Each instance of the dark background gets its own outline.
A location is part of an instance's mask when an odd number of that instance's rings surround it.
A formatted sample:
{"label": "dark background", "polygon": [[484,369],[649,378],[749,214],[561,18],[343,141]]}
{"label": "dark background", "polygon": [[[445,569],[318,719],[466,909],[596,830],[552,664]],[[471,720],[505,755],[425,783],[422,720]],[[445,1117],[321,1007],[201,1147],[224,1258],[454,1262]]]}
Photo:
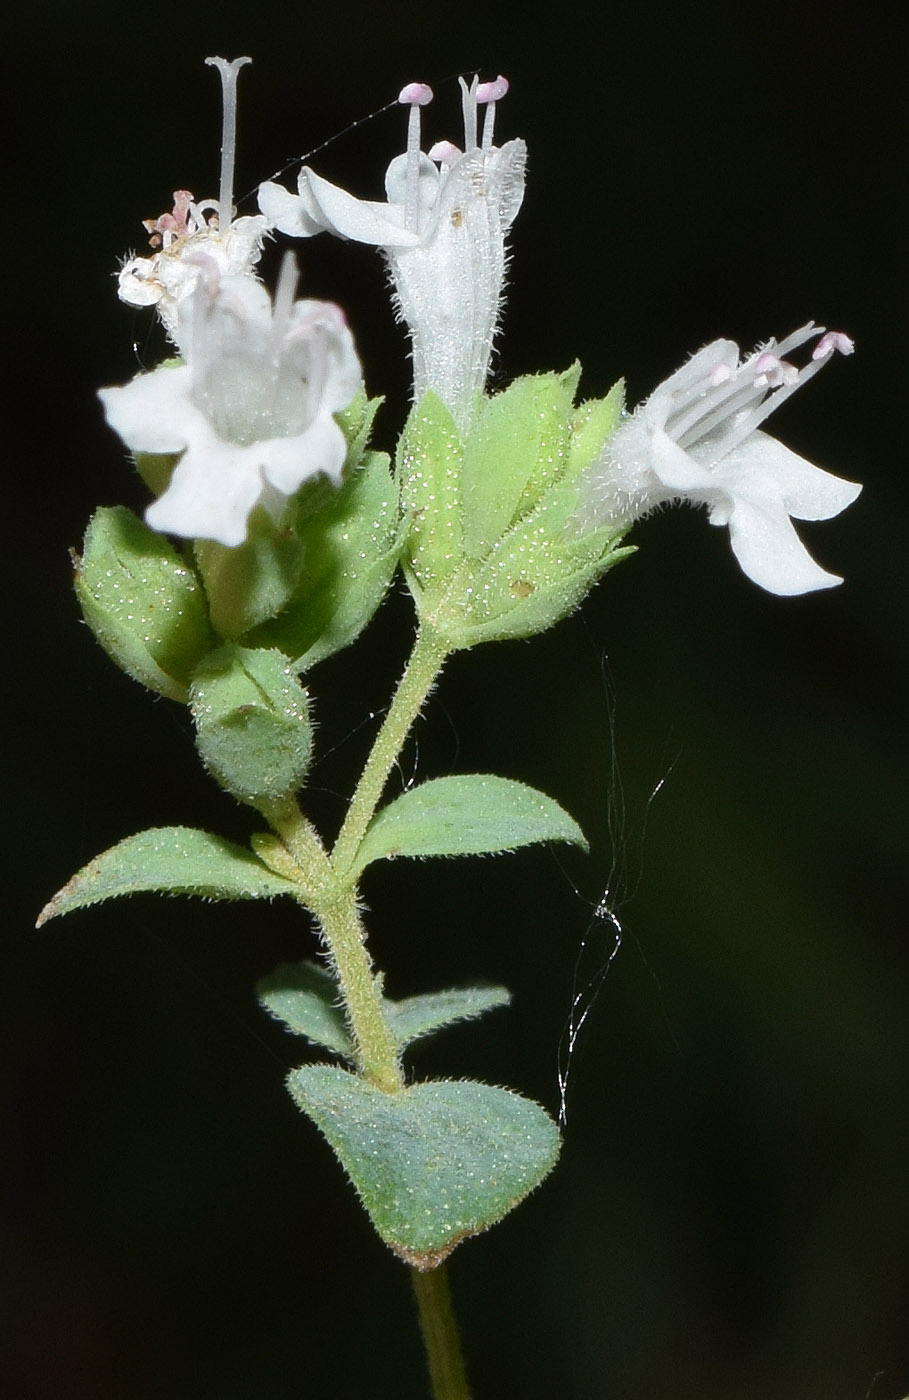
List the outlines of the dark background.
{"label": "dark background", "polygon": [[[11,23],[4,267],[16,434],[6,462],[8,870],[15,888],[3,990],[3,1394],[14,1400],[410,1400],[427,1394],[405,1271],[377,1241],[316,1131],[292,1109],[281,1080],[301,1049],[257,1011],[250,988],[279,960],[312,952],[312,938],[291,909],[135,899],[30,931],[40,904],[91,856],[141,827],[185,822],[241,839],[255,826],[198,768],[185,713],[120,676],[79,623],[66,558],[96,504],[145,500],[93,396],[160,353],[149,319],[117,303],[111,272],[176,186],[217,194],[218,83],[203,57],[252,53],[256,65],[241,75],[240,190],[384,104],[410,78],[436,84],[428,137],[458,136],[456,70],[511,77],[498,132],[528,139],[530,184],[517,228],[498,379],[582,360],[588,396],[625,374],[633,401],[718,334],[750,346],[812,318],[853,333],[858,346],[774,418],[773,431],[809,458],[866,486],[858,503],[836,521],[804,530],[812,551],[846,586],[795,600],[767,596],[740,575],[723,532],[692,511],[667,514],[639,530],[640,553],[603,581],[580,613],[544,637],[456,657],[421,727],[404,776],[490,769],[540,785],[583,822],[593,858],[539,850],[502,860],[378,868],[367,879],[375,951],[395,996],[483,977],[514,988],[514,1007],[442,1037],[413,1057],[419,1074],[475,1075],[518,1088],[557,1109],[556,1056],[579,952],[582,987],[603,968],[614,938],[591,912],[608,887],[625,935],[575,1055],[563,1162],[546,1186],[497,1230],[457,1251],[451,1268],[478,1400],[511,1394],[539,1400],[898,1400],[909,1391],[909,1052],[905,878],[905,381],[903,49],[867,5],[526,7],[465,3],[449,11],[391,5],[209,7],[21,6]],[[314,676],[323,753],[313,805],[326,829],[335,823],[409,643],[410,606],[396,593],[359,646]],[[378,434],[390,446],[404,414],[408,371],[375,253],[316,239],[302,250],[306,292],[347,306],[373,391],[389,395]],[[355,129],[313,160],[321,172],[375,198],[405,123],[395,109]]]}

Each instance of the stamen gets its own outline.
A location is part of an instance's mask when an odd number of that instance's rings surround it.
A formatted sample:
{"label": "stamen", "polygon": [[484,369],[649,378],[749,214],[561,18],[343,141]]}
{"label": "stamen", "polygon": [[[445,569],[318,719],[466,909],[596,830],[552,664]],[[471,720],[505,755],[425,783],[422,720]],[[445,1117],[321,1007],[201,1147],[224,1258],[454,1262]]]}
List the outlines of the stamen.
{"label": "stamen", "polygon": [[482,141],[482,149],[491,149],[493,141],[496,102],[506,95],[510,86],[507,79],[500,75],[494,81],[481,84],[476,89],[476,101],[478,105],[486,105],[487,109],[485,114]]}
{"label": "stamen", "polygon": [[817,360],[835,351],[847,355],[854,353],[854,342],[849,336],[842,332],[830,331],[821,337],[812,353],[812,359]]}
{"label": "stamen", "polygon": [[798,371],[794,365],[769,351],[765,351],[758,356],[753,366],[755,376],[754,380],[755,386],[777,388],[784,384],[794,383],[798,377]]}
{"label": "stamen", "polygon": [[221,79],[223,108],[220,181],[219,192],[219,228],[221,235],[225,234],[236,211],[233,205],[233,180],[236,148],[237,80],[239,69],[252,61],[249,57],[242,57],[231,61],[218,57],[207,57],[206,64],[217,68]]}
{"label": "stamen", "polygon": [[454,144],[446,140],[441,140],[433,145],[427,153],[431,160],[445,166],[450,167],[462,154],[461,150]]}
{"label": "stamen", "polygon": [[407,160],[405,183],[405,228],[412,232],[418,231],[420,151],[421,133],[420,108],[432,100],[433,94],[429,85],[413,81],[399,92],[398,103],[410,106],[406,152]]}

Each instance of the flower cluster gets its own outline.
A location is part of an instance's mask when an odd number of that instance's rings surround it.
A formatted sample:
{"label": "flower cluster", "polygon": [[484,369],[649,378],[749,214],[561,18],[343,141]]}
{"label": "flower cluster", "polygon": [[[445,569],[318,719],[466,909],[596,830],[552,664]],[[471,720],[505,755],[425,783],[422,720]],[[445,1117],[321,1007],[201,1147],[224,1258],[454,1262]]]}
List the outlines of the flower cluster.
{"label": "flower cluster", "polygon": [[[147,510],[154,529],[235,546],[245,539],[250,512],[260,504],[277,516],[304,481],[319,473],[340,484],[347,446],[334,415],[350,404],[360,385],[359,363],[341,311],[331,304],[293,301],[294,272],[286,262],[274,307],[254,277],[265,234],[276,231],[300,239],[326,232],[377,247],[389,268],[395,309],[411,337],[414,405],[431,394],[444,405],[462,443],[480,418],[503,299],[508,233],[523,200],[526,148],[520,139],[494,144],[496,109],[509,83],[460,79],[464,148],[443,140],[422,150],[422,112],[434,95],[423,82],[405,85],[397,101],[408,109],[407,146],[386,168],[384,202],[359,199],[303,165],[293,192],[270,180],[259,186],[260,215],[235,219],[232,198],[237,73],[246,60],[210,59],[221,74],[225,101],[220,199],[197,202],[187,190],[177,190],[172,211],[146,223],[156,253],[129,261],[120,273],[120,296],[136,305],[153,304],[184,361],[101,393],[109,421],[134,452],[182,454],[164,494]],[[734,552],[745,574],[770,592],[786,595],[826,588],[841,581],[811,560],[791,522],[834,517],[856,498],[861,487],[816,468],[761,430],[764,419],[838,352],[852,353],[849,337],[808,325],[778,343],[772,340],[743,360],[736,345],[722,339],[703,348],[616,427],[615,414],[576,479],[577,508],[561,526],[566,548],[598,531],[614,541],[657,507],[682,501],[706,506],[711,524],[728,526]],[[788,357],[814,338],[810,360],[799,369]]]}

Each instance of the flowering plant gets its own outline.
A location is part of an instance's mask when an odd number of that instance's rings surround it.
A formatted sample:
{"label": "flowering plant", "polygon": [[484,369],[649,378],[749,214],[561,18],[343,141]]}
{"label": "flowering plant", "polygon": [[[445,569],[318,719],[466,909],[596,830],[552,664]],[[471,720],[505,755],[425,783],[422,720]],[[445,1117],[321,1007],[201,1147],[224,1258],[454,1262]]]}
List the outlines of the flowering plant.
{"label": "flowering plant", "polygon": [[[235,220],[232,185],[237,73],[246,60],[215,59],[225,91],[220,198],[212,201],[177,192],[172,213],[145,222],[155,254],[124,264],[119,295],[137,305],[154,305],[180,357],[100,395],[106,414],[154,496],[143,521],[121,507],[98,511],[89,527],[75,582],[86,620],[118,666],[150,688],[189,707],[201,761],[223,789],[258,815],[247,847],[190,827],[155,828],[127,838],[86,865],[47,905],[41,920],[141,890],[225,900],[289,898],[314,917],[322,958],[282,965],[260,982],[262,1006],[321,1054],[289,1075],[291,1097],[328,1139],[382,1240],[412,1269],[436,1397],[468,1395],[442,1262],[463,1239],[490,1228],[544,1180],[559,1155],[560,1131],[546,1110],[511,1090],[470,1080],[413,1080],[405,1057],[414,1040],[508,1003],[503,987],[455,987],[397,1001],[387,995],[368,948],[359,883],[375,861],[501,853],[545,841],[587,845],[578,824],[549,796],[496,773],[431,778],[394,797],[385,792],[402,746],[449,656],[483,642],[533,636],[566,616],[607,571],[634,552],[627,533],[658,506],[682,500],[707,506],[711,523],[728,525],[733,549],[747,576],[776,594],[798,594],[841,582],[811,560],[790,522],[835,516],[860,489],[806,462],[760,429],[769,413],[852,342],[809,326],[744,358],[725,340],[706,346],[629,415],[619,383],[603,398],[577,402],[581,368],[527,375],[495,394],[485,392],[502,307],[507,238],[524,196],[525,144],[494,145],[495,114],[508,82],[461,82],[464,151],[444,140],[422,152],[421,113],[433,96],[426,84],[408,84],[398,99],[409,111],[406,150],[387,167],[385,203],[360,200],[303,167],[294,193],[270,181],[259,188],[261,215]],[[305,805],[315,745],[313,676],[318,663],[356,641],[400,568],[419,618],[414,648],[333,842],[316,831]],[[322,232],[376,245],[385,258],[413,352],[413,402],[392,460],[370,444],[374,413],[344,313],[333,303],[297,301],[293,254],[285,255],[273,300],[255,276],[264,236],[312,237]],[[814,339],[811,360],[800,370],[787,357]]]}

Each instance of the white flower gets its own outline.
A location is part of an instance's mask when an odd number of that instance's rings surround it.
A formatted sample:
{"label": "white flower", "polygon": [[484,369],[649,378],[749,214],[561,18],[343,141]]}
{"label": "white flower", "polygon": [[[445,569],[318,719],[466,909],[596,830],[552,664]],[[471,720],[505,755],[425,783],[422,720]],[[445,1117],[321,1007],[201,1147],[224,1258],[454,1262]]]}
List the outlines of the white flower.
{"label": "white flower", "polygon": [[[833,586],[843,580],[819,567],[804,548],[789,519],[822,520],[836,516],[857,498],[862,487],[819,469],[758,428],[767,416],[830,360],[835,350],[850,355],[854,346],[847,336],[808,324],[778,344],[773,340],[740,363],[738,345],[720,339],[705,347],[660,386],[618,430],[582,478],[579,517],[584,529],[612,523],[620,532],[659,506],[684,501],[708,506],[710,524],[729,527],[732,548],[745,574],[770,592],[787,596]],[[820,336],[808,365],[799,370],[783,357],[816,335]]]}
{"label": "white flower", "polygon": [[[464,430],[486,382],[501,306],[506,263],[505,238],[523,199],[526,147],[516,139],[499,148],[492,144],[495,104],[508,90],[507,80],[500,78],[493,83],[461,82],[465,132],[465,152],[447,142],[437,143],[426,156],[420,149],[419,109],[433,97],[425,84],[408,84],[398,101],[411,107],[407,151],[392,161],[385,176],[387,202],[361,201],[304,167],[300,172],[296,197],[270,181],[259,187],[259,206],[279,230],[294,236],[309,236],[324,229],[349,239],[377,245],[388,263],[398,315],[407,324],[412,344],[415,400],[430,388],[446,403]],[[482,139],[477,136],[477,104],[487,106]]]}
{"label": "white flower", "polygon": [[268,219],[260,215],[233,219],[232,188],[236,127],[236,87],[238,70],[251,60],[245,57],[230,61],[211,57],[205,62],[218,68],[222,84],[223,111],[221,185],[219,198],[196,202],[191,191],[175,190],[173,211],[143,223],[157,252],[148,257],[133,256],[125,261],[118,275],[118,294],[121,300],[136,307],[154,305],[171,341],[177,342],[179,304],[193,293],[200,276],[200,269],[214,264],[222,275],[252,276],[270,227]]}
{"label": "white flower", "polygon": [[165,492],[146,511],[146,520],[155,530],[237,546],[245,540],[249,513],[259,503],[277,517],[290,497],[306,479],[323,471],[338,482],[347,452],[345,437],[332,415],[350,404],[361,383],[361,368],[342,311],[331,303],[293,300],[297,274],[289,257],[283,266],[274,306],[264,288],[244,276],[219,279],[214,264],[180,308],[178,339],[186,363],[141,375],[124,387],[99,391],[108,421],[133,452],[156,454],[183,453]]}

